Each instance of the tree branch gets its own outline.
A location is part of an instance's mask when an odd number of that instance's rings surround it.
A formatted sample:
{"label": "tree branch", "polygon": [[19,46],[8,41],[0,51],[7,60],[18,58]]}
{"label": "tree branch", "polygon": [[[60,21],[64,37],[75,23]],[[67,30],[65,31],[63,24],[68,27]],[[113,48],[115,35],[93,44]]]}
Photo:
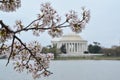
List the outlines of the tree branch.
{"label": "tree branch", "polygon": [[[29,28],[25,29],[25,28],[21,30],[19,30],[13,33],[18,33],[22,31],[35,30],[36,30],[35,26],[34,28]],[[69,27],[71,25],[60,26],[63,24],[61,24],[53,28],[62,28]],[[48,28],[37,28],[37,30],[48,30],[52,28],[50,27],[46,27]]]}
{"label": "tree branch", "polygon": [[6,24],[5,25],[1,19],[0,22],[0,23],[3,29],[4,27],[8,32],[12,33],[14,32],[10,29],[9,28]]}
{"label": "tree branch", "polygon": [[27,26],[24,28],[26,29],[35,22],[41,19],[43,16],[41,16],[41,17],[33,21]]}
{"label": "tree branch", "polygon": [[5,1],[1,0],[0,3],[6,3],[15,2],[11,0],[12,1]]}
{"label": "tree branch", "polygon": [[6,66],[7,66],[9,62],[13,52],[14,43],[15,39],[14,35],[15,36],[14,34],[13,38],[11,48],[10,54],[8,58],[8,60]]}
{"label": "tree branch", "polygon": [[46,67],[45,69],[42,63],[40,63],[39,58],[38,60],[36,56],[35,58],[35,54],[34,56],[32,52],[20,39],[16,36],[14,37],[24,46],[26,50],[28,50],[31,56],[42,66],[44,70],[49,72],[50,71],[46,70]]}
{"label": "tree branch", "polygon": [[2,50],[4,45],[4,43],[3,43],[0,48],[0,54],[2,54]]}
{"label": "tree branch", "polygon": [[30,55],[26,63],[27,66],[31,58],[31,55]]}

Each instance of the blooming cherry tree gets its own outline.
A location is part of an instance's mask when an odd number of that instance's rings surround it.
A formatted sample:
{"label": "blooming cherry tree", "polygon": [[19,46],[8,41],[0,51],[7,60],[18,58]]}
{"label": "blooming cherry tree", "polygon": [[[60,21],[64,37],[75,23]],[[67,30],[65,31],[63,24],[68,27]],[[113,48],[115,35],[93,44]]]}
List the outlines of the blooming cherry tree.
{"label": "blooming cherry tree", "polygon": [[[39,42],[35,41],[28,43],[23,42],[18,36],[21,32],[26,31],[24,32],[32,31],[34,36],[39,36],[41,32],[43,32],[47,30],[49,35],[53,37],[60,37],[63,33],[62,28],[69,27],[70,27],[72,31],[78,33],[82,31],[82,30],[88,22],[90,18],[90,11],[85,9],[84,7],[82,10],[82,18],[80,18],[74,10],[69,11],[65,16],[66,20],[63,22],[62,23],[61,18],[58,14],[56,10],[52,7],[50,3],[43,3],[45,4],[41,4],[41,7],[40,12],[36,18],[36,20],[34,20],[26,26],[19,20],[16,21],[14,26],[14,30],[11,29],[11,26],[6,25],[1,19],[0,22],[0,54],[5,54],[10,53],[8,59],[8,61],[6,65],[8,65],[9,61],[12,59],[14,59],[14,69],[19,72],[22,72],[23,70],[27,70],[27,72],[32,73],[34,79],[35,78],[39,78],[41,75],[48,76],[53,73],[49,71],[48,71],[50,59],[53,57],[41,53],[42,48]],[[10,12],[14,11],[21,6],[21,1],[19,0],[1,0],[0,3],[0,10],[6,12]],[[10,44],[5,43],[9,40]]]}

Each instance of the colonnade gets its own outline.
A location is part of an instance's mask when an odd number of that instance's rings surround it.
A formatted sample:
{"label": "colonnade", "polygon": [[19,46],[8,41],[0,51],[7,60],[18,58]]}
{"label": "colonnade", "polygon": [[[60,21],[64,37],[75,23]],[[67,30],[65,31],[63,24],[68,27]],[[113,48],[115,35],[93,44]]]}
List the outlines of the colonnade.
{"label": "colonnade", "polygon": [[65,45],[67,53],[69,54],[73,53],[71,54],[76,53],[84,53],[82,52],[87,51],[87,43],[85,42],[62,42],[61,45]]}

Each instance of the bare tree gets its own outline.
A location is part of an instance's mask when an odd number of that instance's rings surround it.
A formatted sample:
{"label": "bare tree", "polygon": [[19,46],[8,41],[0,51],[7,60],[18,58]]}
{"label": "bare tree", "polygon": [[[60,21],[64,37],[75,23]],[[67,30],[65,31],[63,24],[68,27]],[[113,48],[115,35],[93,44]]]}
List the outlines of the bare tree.
{"label": "bare tree", "polygon": [[[61,20],[61,17],[58,15],[56,10],[52,7],[50,3],[43,3],[45,4],[41,4],[41,7],[40,12],[35,20],[32,21],[26,26],[19,20],[16,21],[14,26],[12,27],[16,27],[13,29],[15,30],[11,29],[11,26],[7,25],[4,21],[0,20],[0,54],[5,54],[10,53],[8,59],[8,61],[6,65],[8,65],[11,59],[14,59],[14,69],[17,71],[21,72],[25,69],[27,69],[28,72],[32,73],[33,77],[34,78],[38,78],[42,75],[47,76],[53,73],[51,73],[51,72],[46,69],[49,67],[50,56],[44,56],[42,53],[41,55],[41,50],[42,48],[39,42],[35,41],[34,41],[31,43],[24,43],[22,39],[17,36],[20,34],[24,31],[25,32],[32,31],[34,36],[39,36],[40,33],[45,31],[47,30],[49,35],[53,37],[59,37],[63,34],[62,29],[62,28],[69,27],[73,30],[71,31],[78,33],[82,31],[82,30],[88,22],[90,18],[90,11],[85,9],[84,7],[82,10],[82,19],[78,18],[78,17],[77,13],[73,10],[69,12],[65,15],[66,19],[63,23]],[[1,0],[0,3],[0,10],[6,12],[10,12],[14,11],[21,6],[21,1],[19,0]],[[10,44],[5,43],[9,40]],[[33,62],[30,61],[32,60]]]}

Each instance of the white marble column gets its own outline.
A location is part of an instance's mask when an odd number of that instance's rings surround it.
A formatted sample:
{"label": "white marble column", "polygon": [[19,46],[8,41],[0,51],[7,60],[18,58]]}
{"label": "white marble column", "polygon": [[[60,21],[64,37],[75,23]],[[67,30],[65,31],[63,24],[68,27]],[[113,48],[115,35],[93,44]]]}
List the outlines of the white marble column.
{"label": "white marble column", "polygon": [[77,51],[79,54],[79,43],[77,43]]}
{"label": "white marble column", "polygon": [[71,54],[71,43],[69,43],[69,50]]}
{"label": "white marble column", "polygon": [[72,42],[72,53],[74,53],[74,44]]}
{"label": "white marble column", "polygon": [[79,51],[81,54],[82,50],[82,43],[80,43],[79,48],[80,46]]}
{"label": "white marble column", "polygon": [[84,43],[82,43],[82,54],[84,50]]}
{"label": "white marble column", "polygon": [[72,53],[74,53],[74,43],[72,43]]}
{"label": "white marble column", "polygon": [[70,53],[70,43],[68,43],[68,53]]}
{"label": "white marble column", "polygon": [[80,54],[82,51],[82,43],[80,43]]}
{"label": "white marble column", "polygon": [[83,42],[83,52],[84,54],[85,47]]}

